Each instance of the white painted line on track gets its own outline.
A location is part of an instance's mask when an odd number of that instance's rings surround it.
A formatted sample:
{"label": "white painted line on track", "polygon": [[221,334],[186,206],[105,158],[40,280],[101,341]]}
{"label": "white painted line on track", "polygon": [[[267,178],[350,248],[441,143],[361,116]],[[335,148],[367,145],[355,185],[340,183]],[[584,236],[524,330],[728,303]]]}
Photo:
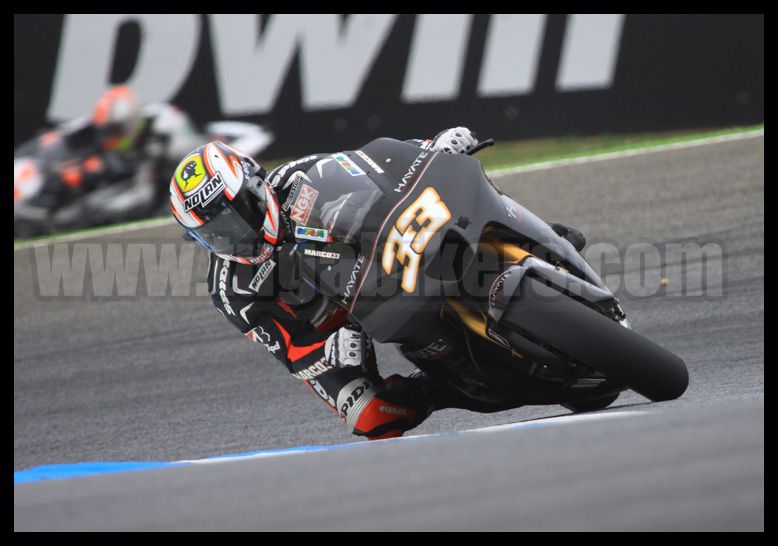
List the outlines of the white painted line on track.
{"label": "white painted line on track", "polygon": [[68,242],[77,240],[97,237],[117,233],[124,233],[174,224],[174,219],[171,214],[169,218],[165,217],[154,219],[141,220],[135,223],[120,225],[113,225],[100,228],[96,228],[70,234],[53,235],[53,236],[20,243],[14,245],[14,252],[30,248],[41,245],[47,245],[59,242]]}
{"label": "white painted line on track", "polygon": [[511,423],[457,431],[416,435],[369,442],[356,442],[344,444],[316,446],[305,446],[276,450],[269,450],[258,452],[202,459],[177,461],[177,463],[196,464],[216,464],[244,460],[252,460],[296,454],[321,451],[331,451],[336,449],[355,448],[378,445],[387,442],[406,442],[439,437],[448,437],[474,433],[481,434],[528,428],[536,428],[549,426],[562,425],[598,420],[640,416],[651,412],[636,410],[634,411],[616,411],[597,413],[583,413]]}
{"label": "white painted line on track", "polygon": [[679,150],[707,145],[723,143],[756,138],[764,136],[764,128],[738,133],[708,137],[666,144],[662,144],[627,150],[589,155],[575,158],[554,160],[529,164],[523,166],[492,170],[488,173],[490,177],[495,178],[528,172],[539,171],[570,166],[639,156],[663,152]]}
{"label": "white painted line on track", "polygon": [[645,414],[650,412],[639,410],[633,411],[617,411],[598,413],[585,413],[566,415],[551,418],[520,422],[521,423],[510,423],[490,426],[467,430],[462,432],[477,433],[484,433],[525,428],[532,426],[556,425],[623,417],[632,417]]}
{"label": "white painted line on track", "polygon": [[414,442],[442,438],[476,434],[480,435],[529,428],[542,428],[588,421],[634,416],[653,413],[652,411],[634,410],[632,411],[615,411],[559,416],[460,431],[453,431],[411,436],[367,442],[367,441],[333,445],[301,446],[291,448],[240,453],[195,460],[148,462],[111,462],[75,463],[56,465],[45,465],[14,472],[14,484],[28,483],[43,480],[61,479],[139,471],[154,469],[250,460],[319,451],[332,451],[341,449],[374,448],[388,442]]}

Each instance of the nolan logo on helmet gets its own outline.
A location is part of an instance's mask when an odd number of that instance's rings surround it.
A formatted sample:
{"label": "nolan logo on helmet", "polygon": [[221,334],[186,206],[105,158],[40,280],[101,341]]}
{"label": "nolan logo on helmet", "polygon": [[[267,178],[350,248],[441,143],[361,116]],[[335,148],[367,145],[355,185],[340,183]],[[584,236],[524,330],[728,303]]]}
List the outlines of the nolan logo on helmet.
{"label": "nolan logo on helmet", "polygon": [[225,186],[220,174],[217,172],[214,176],[203,185],[202,188],[192,195],[186,198],[185,203],[185,210],[188,211],[198,206],[204,206],[209,203],[223,191]]}

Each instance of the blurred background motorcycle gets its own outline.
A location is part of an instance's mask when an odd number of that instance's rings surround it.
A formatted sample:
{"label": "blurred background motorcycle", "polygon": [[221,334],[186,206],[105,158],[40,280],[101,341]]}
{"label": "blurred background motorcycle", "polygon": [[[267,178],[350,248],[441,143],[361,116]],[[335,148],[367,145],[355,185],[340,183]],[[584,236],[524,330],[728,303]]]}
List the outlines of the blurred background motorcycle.
{"label": "blurred background motorcycle", "polygon": [[166,103],[141,104],[136,94],[127,86],[113,86],[97,102],[91,116],[77,118],[45,131],[18,147],[14,154],[14,238],[28,237],[137,219],[166,213],[169,206],[167,200],[167,184],[170,174],[182,155],[191,149],[210,140],[219,139],[238,147],[253,155],[257,154],[272,141],[272,135],[259,125],[237,121],[218,121],[206,123],[202,129],[197,128],[186,112],[176,106]]}

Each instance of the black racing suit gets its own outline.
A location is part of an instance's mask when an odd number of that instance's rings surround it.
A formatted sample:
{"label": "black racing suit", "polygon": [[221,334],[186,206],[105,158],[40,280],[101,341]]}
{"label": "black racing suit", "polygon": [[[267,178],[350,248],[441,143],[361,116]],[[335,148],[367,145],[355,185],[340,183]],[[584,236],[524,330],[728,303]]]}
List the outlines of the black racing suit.
{"label": "black racing suit", "polygon": [[[286,286],[287,276],[278,274],[285,259],[291,259],[285,246],[279,246],[271,260],[258,265],[237,263],[210,254],[208,282],[213,301],[219,311],[248,338],[265,346],[288,370],[316,393],[353,433],[373,439],[396,437],[420,424],[434,410],[455,407],[482,412],[500,411],[515,406],[499,406],[470,399],[424,372],[445,367],[455,372],[457,367],[471,366],[461,337],[441,323],[439,328],[425,323],[426,338],[411,341],[401,347],[403,354],[420,369],[407,376],[393,375],[384,379],[378,374],[374,350],[369,350],[367,370],[357,366],[334,367],[325,357],[325,345],[329,336],[347,323],[346,310],[308,289],[307,294],[301,295],[299,286]],[[292,175],[298,171],[306,172],[329,154],[313,154],[280,166],[267,175],[267,180],[276,192],[287,233],[293,232],[293,223],[288,214]],[[431,141],[408,140],[423,148],[429,148]]]}

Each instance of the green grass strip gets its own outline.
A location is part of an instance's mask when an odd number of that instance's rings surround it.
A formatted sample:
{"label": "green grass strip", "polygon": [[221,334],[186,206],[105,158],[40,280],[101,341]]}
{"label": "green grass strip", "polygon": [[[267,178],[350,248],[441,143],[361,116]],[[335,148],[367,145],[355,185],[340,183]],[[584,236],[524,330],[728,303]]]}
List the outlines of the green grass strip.
{"label": "green grass strip", "polygon": [[592,137],[569,137],[499,143],[478,153],[486,171],[509,169],[540,163],[582,158],[612,153],[637,151],[644,149],[725,136],[743,134],[764,129],[764,124],[745,127],[738,127],[701,132],[678,132],[657,134],[653,133],[641,135],[604,135]]}

